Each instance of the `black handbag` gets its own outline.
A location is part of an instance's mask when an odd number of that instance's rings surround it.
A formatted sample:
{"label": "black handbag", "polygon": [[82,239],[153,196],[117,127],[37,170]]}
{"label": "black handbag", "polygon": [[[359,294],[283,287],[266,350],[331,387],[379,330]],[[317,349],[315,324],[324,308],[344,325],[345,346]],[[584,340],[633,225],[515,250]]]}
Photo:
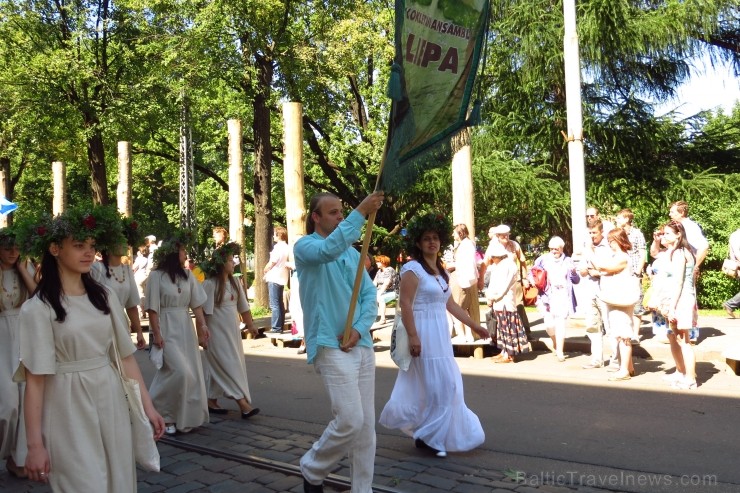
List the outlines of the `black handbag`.
{"label": "black handbag", "polygon": [[492,308],[485,315],[485,319],[486,327],[489,333],[491,340],[491,345],[496,347],[497,343],[497,321],[494,313]]}

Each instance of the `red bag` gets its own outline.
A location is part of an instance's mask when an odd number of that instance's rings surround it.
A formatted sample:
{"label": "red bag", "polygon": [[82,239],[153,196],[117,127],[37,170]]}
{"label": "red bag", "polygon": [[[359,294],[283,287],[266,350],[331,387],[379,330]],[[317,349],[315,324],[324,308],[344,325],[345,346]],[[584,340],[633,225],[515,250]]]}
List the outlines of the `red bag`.
{"label": "red bag", "polygon": [[523,290],[523,301],[525,306],[535,306],[538,293],[538,289],[535,286],[531,285],[527,288]]}
{"label": "red bag", "polygon": [[534,285],[541,291],[545,291],[547,284],[547,272],[541,267],[537,266],[533,266],[530,272],[534,281]]}

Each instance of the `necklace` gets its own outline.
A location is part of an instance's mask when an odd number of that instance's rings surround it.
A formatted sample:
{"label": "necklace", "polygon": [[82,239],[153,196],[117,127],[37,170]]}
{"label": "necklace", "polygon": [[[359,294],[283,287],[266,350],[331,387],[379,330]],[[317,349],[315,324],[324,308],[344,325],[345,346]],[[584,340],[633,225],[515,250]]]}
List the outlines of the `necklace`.
{"label": "necklace", "polygon": [[178,294],[181,294],[182,292],[181,286],[180,284],[180,280],[179,277],[176,281],[176,283]]}
{"label": "necklace", "polygon": [[122,277],[123,278],[119,279],[114,270],[114,266],[109,266],[108,271],[109,273],[117,282],[122,284],[126,281],[125,270],[121,264],[121,271]]}
{"label": "necklace", "polygon": [[6,290],[4,283],[2,283],[2,289],[4,298],[9,302],[9,306],[14,306],[18,296],[19,291],[18,284],[18,280],[16,275],[11,275],[13,283],[10,291]]}
{"label": "necklace", "polygon": [[449,284],[448,283],[446,287],[443,287],[443,286],[439,279],[440,276],[439,275],[435,275],[433,276],[440,288],[442,289],[443,293],[445,293],[447,292],[449,288]]}
{"label": "necklace", "polygon": [[230,300],[233,301],[234,299],[234,293],[230,285],[231,284],[227,282],[224,287],[226,292],[230,295]]}

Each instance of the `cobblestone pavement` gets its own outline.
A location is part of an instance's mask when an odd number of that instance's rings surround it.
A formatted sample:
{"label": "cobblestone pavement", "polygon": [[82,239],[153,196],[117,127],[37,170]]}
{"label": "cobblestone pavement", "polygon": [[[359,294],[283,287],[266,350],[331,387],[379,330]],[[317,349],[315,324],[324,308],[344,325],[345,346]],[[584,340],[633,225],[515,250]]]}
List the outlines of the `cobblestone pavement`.
{"label": "cobblestone pavement", "polygon": [[[412,440],[395,434],[379,433],[376,458],[374,482],[380,491],[397,492],[522,493],[590,493],[606,491],[642,491],[646,492],[707,491],[714,493],[737,490],[737,485],[718,484],[708,488],[676,487],[681,478],[665,475],[646,475],[635,472],[581,464],[575,465],[544,458],[517,457],[518,461],[512,460],[512,456],[483,448],[461,454],[451,453],[446,459],[440,459],[414,447]],[[210,423],[188,434],[179,434],[173,439],[184,444],[186,448],[162,442],[159,447],[162,460],[162,472],[156,473],[138,472],[138,491],[142,493],[155,492],[240,492],[302,492],[302,478],[296,472],[299,459],[323,430],[326,424],[278,418],[265,411],[249,420],[241,420],[236,412],[223,416],[212,416]],[[719,353],[719,348],[739,347],[740,332],[735,321],[717,319],[709,326],[718,329],[698,346],[712,348],[711,354]],[[0,493],[50,492],[48,486],[12,478],[0,464]],[[700,394],[714,385],[724,395],[737,396],[735,375],[722,372],[723,378],[716,377],[698,389]],[[578,365],[575,370],[566,365],[543,363],[564,374],[563,379],[583,374]],[[341,478],[349,477],[349,465],[346,458],[333,473]],[[350,487],[328,482],[324,489],[329,493],[348,491]],[[586,470],[590,475],[575,477],[554,471]],[[461,366],[477,368],[481,363],[473,359],[460,359]],[[634,485],[631,481],[663,481],[655,486]],[[531,470],[512,470],[513,462],[526,463]],[[520,374],[527,372],[527,366],[516,365]],[[204,452],[205,448],[215,450],[215,456]],[[202,447],[198,451],[188,450],[188,446]],[[513,367],[498,371],[514,372]],[[527,365],[544,364],[533,361]]]}
{"label": "cobblestone pavement", "polygon": [[[464,454],[453,454],[442,460],[414,447],[411,440],[379,434],[377,451],[374,482],[388,492],[425,493],[447,492],[472,493],[527,493],[540,492],[555,493],[566,492],[589,493],[603,490],[586,486],[559,486],[555,484],[536,484],[541,478],[530,477],[526,479],[524,472],[483,468],[475,464],[485,463],[485,451],[475,451]],[[202,492],[217,493],[302,492],[302,477],[283,470],[273,470],[246,464],[241,461],[212,456],[161,443],[159,443],[162,471],[156,474],[138,470],[138,493],[167,492],[171,493]],[[213,418],[211,423],[190,433],[174,436],[177,441],[214,449],[221,452],[281,465],[295,470],[300,457],[310,446],[324,426],[281,419],[260,415],[248,421],[239,419],[237,413],[221,418]],[[12,478],[3,470],[0,474],[0,493],[44,493],[52,491],[48,486]],[[346,478],[349,474],[349,464],[346,458],[333,473]],[[325,492],[330,493],[348,491],[348,487],[325,485]],[[516,482],[517,473],[521,480]]]}

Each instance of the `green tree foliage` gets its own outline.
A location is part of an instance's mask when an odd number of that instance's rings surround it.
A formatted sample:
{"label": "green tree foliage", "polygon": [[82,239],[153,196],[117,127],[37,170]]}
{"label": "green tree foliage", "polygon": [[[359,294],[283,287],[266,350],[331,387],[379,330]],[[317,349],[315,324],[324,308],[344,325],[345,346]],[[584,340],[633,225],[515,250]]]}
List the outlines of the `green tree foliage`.
{"label": "green tree foliage", "polygon": [[[577,21],[583,79],[584,128],[587,193],[590,202],[609,212],[615,212],[624,206],[650,208],[660,204],[653,191],[664,190],[687,169],[697,171],[706,167],[707,161],[697,162],[688,151],[694,147],[684,128],[668,118],[655,118],[651,103],[671,97],[677,85],[688,77],[691,70],[685,60],[699,50],[727,16],[737,12],[736,1],[649,2],[589,0],[577,3]],[[509,152],[513,158],[530,166],[546,166],[562,184],[568,181],[567,151],[561,135],[566,132],[562,4],[546,0],[516,1],[494,1],[488,62],[483,76],[489,91],[484,107],[486,134],[497,136],[488,152]],[[552,215],[550,228],[560,223],[560,231],[567,230],[566,218]]]}
{"label": "green tree foliage", "polygon": [[90,171],[93,200],[97,203],[108,203],[109,195],[105,151],[107,134],[112,128],[111,121],[134,94],[128,87],[137,78],[133,41],[139,39],[142,18],[124,1],[114,3],[109,0],[84,0],[71,3],[46,1],[31,2],[9,0],[1,4],[3,50],[9,55],[4,61],[9,69],[0,84],[9,83],[18,86],[24,106],[37,106],[45,109],[47,115],[68,121],[67,141],[75,147],[71,161],[86,162]]}

